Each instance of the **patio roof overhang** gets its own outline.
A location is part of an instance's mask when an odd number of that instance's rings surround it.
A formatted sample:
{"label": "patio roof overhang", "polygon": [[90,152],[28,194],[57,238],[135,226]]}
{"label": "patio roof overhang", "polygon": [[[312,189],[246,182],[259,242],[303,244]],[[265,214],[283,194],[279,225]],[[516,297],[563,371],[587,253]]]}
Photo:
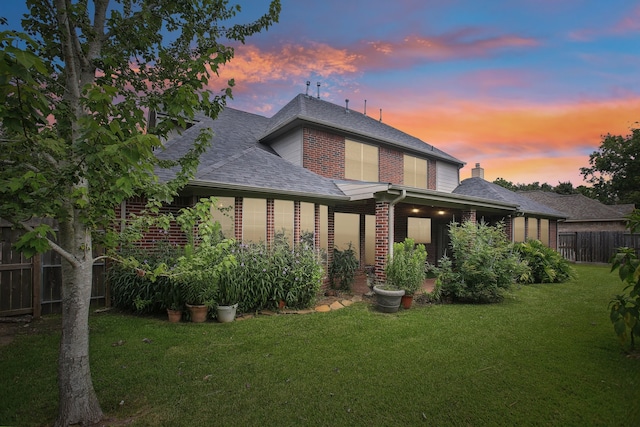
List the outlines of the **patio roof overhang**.
{"label": "patio roof overhang", "polygon": [[[370,199],[393,202],[407,203],[427,206],[466,210],[472,209],[507,214],[518,213],[518,205],[499,201],[432,190],[424,190],[406,186],[383,183],[367,183],[351,181],[343,181],[335,183],[345,194],[350,197],[350,201],[356,201]],[[404,196],[401,200],[397,199]]]}
{"label": "patio roof overhang", "polygon": [[216,196],[237,196],[261,198],[273,198],[285,200],[294,200],[331,205],[338,203],[343,203],[350,200],[348,196],[338,195],[332,195],[294,191],[264,187],[240,185],[233,183],[228,183],[205,181],[193,180],[186,186],[186,190],[194,195],[206,196],[215,193]]}

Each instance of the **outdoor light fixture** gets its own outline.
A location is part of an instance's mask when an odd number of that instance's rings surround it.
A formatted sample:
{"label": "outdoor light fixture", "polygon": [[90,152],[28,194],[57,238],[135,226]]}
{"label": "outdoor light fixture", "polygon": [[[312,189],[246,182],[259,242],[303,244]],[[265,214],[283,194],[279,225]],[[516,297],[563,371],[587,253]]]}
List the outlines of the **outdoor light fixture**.
{"label": "outdoor light fixture", "polygon": [[418,213],[419,211],[419,209],[417,208],[413,208],[412,211],[414,213]]}
{"label": "outdoor light fixture", "polygon": [[444,215],[445,213],[445,211],[441,210],[439,211],[438,212],[439,215]]}

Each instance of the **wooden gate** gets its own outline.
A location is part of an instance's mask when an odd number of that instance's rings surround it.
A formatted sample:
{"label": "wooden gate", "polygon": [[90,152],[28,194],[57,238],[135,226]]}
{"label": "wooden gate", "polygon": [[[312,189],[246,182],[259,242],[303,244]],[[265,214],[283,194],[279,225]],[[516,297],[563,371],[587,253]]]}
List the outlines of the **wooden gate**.
{"label": "wooden gate", "polygon": [[[27,259],[12,247],[20,236],[20,232],[4,226],[0,230],[0,317],[28,314],[38,317],[42,314],[57,313],[61,312],[61,300],[62,278],[60,256],[52,251]],[[105,263],[94,264],[91,303],[95,305],[103,305],[108,304],[108,293],[105,277]]]}

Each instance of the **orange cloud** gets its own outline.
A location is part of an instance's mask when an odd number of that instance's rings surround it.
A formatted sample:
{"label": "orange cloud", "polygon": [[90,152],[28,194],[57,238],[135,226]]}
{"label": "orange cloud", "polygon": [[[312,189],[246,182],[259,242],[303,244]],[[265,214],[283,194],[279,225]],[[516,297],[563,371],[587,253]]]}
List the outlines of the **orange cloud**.
{"label": "orange cloud", "polygon": [[[583,183],[578,168],[588,166],[588,155],[599,147],[603,135],[608,133],[626,135],[640,118],[640,97],[612,101],[589,101],[554,105],[495,102],[444,100],[434,104],[426,104],[420,109],[409,108],[385,113],[385,122],[419,138],[472,165],[477,161],[489,165],[487,179],[502,177],[510,181],[521,182],[546,181],[569,180],[576,185]],[[400,102],[393,105],[404,105]]]}

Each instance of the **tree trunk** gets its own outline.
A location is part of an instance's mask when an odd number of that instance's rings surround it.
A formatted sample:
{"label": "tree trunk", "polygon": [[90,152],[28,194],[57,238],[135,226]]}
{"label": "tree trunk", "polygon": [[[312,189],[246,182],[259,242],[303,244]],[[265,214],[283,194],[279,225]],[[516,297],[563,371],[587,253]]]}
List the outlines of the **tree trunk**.
{"label": "tree trunk", "polygon": [[60,222],[59,236],[62,247],[68,250],[74,255],[78,262],[75,266],[66,260],[62,259],[62,334],[59,351],[58,368],[59,409],[55,426],[67,426],[71,424],[87,425],[99,421],[103,415],[92,384],[89,359],[89,328],[88,321],[92,283],[92,273],[93,261],[91,245],[91,236],[85,225],[75,219]]}

